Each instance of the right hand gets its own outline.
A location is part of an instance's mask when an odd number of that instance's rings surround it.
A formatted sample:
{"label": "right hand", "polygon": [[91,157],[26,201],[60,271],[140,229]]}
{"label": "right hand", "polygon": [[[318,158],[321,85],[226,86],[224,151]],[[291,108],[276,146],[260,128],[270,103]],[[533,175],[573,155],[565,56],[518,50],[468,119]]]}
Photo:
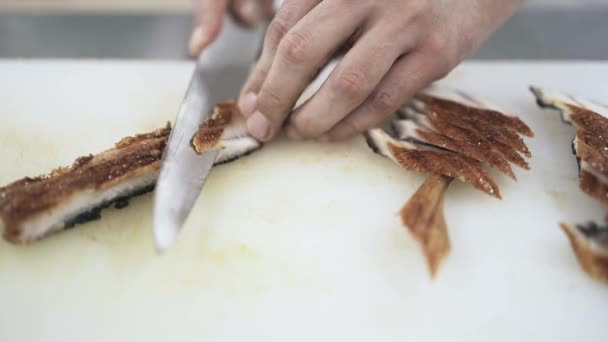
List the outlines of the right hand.
{"label": "right hand", "polygon": [[233,16],[236,21],[243,25],[251,27],[273,15],[273,0],[194,0],[195,21],[189,44],[189,48],[191,56],[199,56],[207,46],[209,46],[219,35],[221,31],[225,14],[228,12]]}

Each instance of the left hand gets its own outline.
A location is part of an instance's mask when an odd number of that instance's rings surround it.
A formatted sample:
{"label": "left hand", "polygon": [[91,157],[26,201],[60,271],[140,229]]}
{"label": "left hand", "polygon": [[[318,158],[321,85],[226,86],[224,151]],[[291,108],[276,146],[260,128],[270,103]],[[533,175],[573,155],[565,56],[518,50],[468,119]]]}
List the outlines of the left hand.
{"label": "left hand", "polygon": [[251,27],[265,20],[273,15],[273,0],[194,0],[194,12],[195,20],[189,44],[190,55],[197,56],[201,54],[205,48],[214,42],[221,32],[223,25],[226,13],[228,13],[239,23],[247,27]]}
{"label": "left hand", "polygon": [[[485,40],[510,17],[524,0],[396,0],[369,1],[361,0],[285,0],[268,29],[262,56],[241,93],[239,107],[248,120],[248,129],[253,136],[263,141],[271,140],[285,124],[289,138],[297,139],[318,138],[322,140],[342,140],[371,128],[393,113],[416,93],[447,74],[461,61],[477,50]],[[317,72],[337,50],[343,47],[347,43],[352,46],[317,93],[295,112],[291,113],[301,94]]]}

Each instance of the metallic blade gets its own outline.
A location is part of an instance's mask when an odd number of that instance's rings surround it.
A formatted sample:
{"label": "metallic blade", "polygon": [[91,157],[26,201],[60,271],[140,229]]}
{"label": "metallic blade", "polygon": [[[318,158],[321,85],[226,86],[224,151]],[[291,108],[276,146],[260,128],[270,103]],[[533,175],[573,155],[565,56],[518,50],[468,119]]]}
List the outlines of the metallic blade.
{"label": "metallic blade", "polygon": [[175,240],[200,194],[208,175],[212,168],[218,151],[210,151],[198,156],[191,147],[190,140],[197,129],[210,115],[216,103],[237,96],[248,74],[249,69],[258,51],[263,35],[263,27],[247,30],[240,27],[228,18],[221,37],[201,57],[198,61],[175,123],[164,154],[159,178],[156,185],[154,200],[153,224],[155,245],[158,252],[164,252]]}

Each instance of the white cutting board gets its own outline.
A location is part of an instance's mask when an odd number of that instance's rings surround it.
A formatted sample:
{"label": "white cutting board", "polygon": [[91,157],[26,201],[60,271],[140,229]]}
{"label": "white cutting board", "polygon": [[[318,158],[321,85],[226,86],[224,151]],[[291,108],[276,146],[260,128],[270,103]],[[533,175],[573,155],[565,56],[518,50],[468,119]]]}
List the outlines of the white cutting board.
{"label": "white cutting board", "polygon": [[[533,154],[531,173],[517,170],[518,183],[496,175],[504,198],[501,202],[458,182],[453,184],[446,198],[446,215],[454,249],[435,280],[430,280],[418,245],[400,225],[395,214],[425,178],[370,152],[361,139],[338,144],[294,143],[282,139],[251,156],[214,170],[177,244],[165,256],[154,255],[151,233],[151,195],[135,199],[127,209],[104,211],[102,219],[24,248],[0,242],[0,341],[446,341],[608,341],[608,288],[589,279],[579,268],[565,236],[558,227],[558,221],[580,222],[603,218],[603,208],[577,190],[577,168],[569,146],[575,130],[561,123],[558,115],[538,109],[527,87],[532,82],[608,102],[608,64],[463,64],[444,82],[483,97],[521,116],[536,133],[536,138],[527,140]],[[0,62],[0,184],[70,163],[75,157],[104,149],[123,136],[154,129],[173,119],[194,66],[188,63],[83,61]]]}

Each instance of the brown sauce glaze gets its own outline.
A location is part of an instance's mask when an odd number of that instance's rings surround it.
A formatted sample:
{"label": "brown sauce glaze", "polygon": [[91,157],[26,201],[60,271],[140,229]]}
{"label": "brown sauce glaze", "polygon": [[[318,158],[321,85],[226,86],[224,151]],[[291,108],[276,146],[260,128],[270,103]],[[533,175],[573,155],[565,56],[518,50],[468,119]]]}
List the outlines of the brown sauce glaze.
{"label": "brown sauce glaze", "polygon": [[576,144],[576,155],[582,160],[586,162],[595,169],[599,171],[603,174],[608,175],[608,160],[598,151],[587,144],[579,138]]}
{"label": "brown sauce glaze", "polygon": [[580,173],[579,182],[579,186],[584,192],[603,203],[603,204],[608,205],[608,184],[603,183],[601,180],[590,172],[584,169],[582,169]]}
{"label": "brown sauce glaze", "polygon": [[235,101],[224,101],[226,102],[219,103],[215,106],[214,111],[210,119],[205,122],[199,129],[192,138],[191,143],[197,153],[201,154],[205,151],[214,148],[219,143],[226,128],[232,121],[235,115],[240,115],[237,108]]}
{"label": "brown sauce glaze", "polygon": [[501,198],[499,187],[478,162],[470,158],[449,152],[433,151],[424,151],[411,149],[388,142],[388,149],[397,162],[405,168],[413,171],[427,174],[442,175],[457,179],[469,183],[479,190],[499,199]]}
{"label": "brown sauce glaze", "polygon": [[443,121],[432,115],[428,115],[427,118],[437,132],[455,140],[466,142],[474,146],[487,146],[487,149],[490,149],[499,154],[508,161],[528,171],[529,165],[526,161],[513,147],[498,141],[494,141],[485,137],[477,131],[453,125],[447,122]]}
{"label": "brown sauce glaze", "polygon": [[450,241],[444,214],[444,199],[446,190],[454,178],[438,175],[433,175],[428,178],[408,201],[401,210],[400,214],[403,225],[405,225],[413,236],[422,246],[427,262],[428,268],[432,278],[436,275],[439,269],[441,262],[446,258],[450,251]]}
{"label": "brown sauce glaze", "polygon": [[470,122],[478,122],[490,125],[504,127],[526,136],[530,137],[534,137],[534,133],[519,117],[509,116],[494,110],[467,106],[461,103],[427,95],[416,96],[428,106],[430,111],[446,112]]}
{"label": "brown sauce glaze", "polygon": [[15,232],[10,231],[16,228],[19,222],[25,220],[59,204],[77,192],[88,190],[99,191],[106,189],[129,178],[157,171],[160,167],[160,163],[171,129],[169,124],[164,128],[156,131],[127,138],[116,144],[116,148],[105,151],[95,156],[90,155],[76,159],[72,166],[56,169],[47,175],[39,176],[34,178],[26,177],[10,184],[0,189],[0,213],[5,225],[5,234],[9,236]]}
{"label": "brown sauce glaze", "polygon": [[[599,114],[587,109],[571,105],[567,105],[570,111],[571,111],[570,120],[572,124],[576,129],[579,141],[584,143],[588,148],[586,152],[585,157],[595,157],[595,161],[598,162],[598,156],[602,156],[608,162],[608,120]],[[582,159],[591,163],[591,161],[583,158],[584,156],[580,155],[578,156]],[[602,164],[606,163],[605,161]]]}
{"label": "brown sauce glaze", "polygon": [[509,146],[520,152],[529,158],[531,154],[523,140],[516,132],[500,126],[482,121],[476,121],[471,119],[458,117],[458,113],[451,113],[444,109],[435,109],[427,114],[430,116],[434,116],[439,120],[444,121],[456,126],[475,131],[487,139],[494,141],[500,142]]}
{"label": "brown sauce glaze", "polygon": [[508,176],[514,180],[517,180],[508,162],[499,154],[498,154],[486,144],[473,145],[466,142],[454,140],[446,136],[432,132],[419,129],[417,129],[417,133],[428,143],[463,155],[481,162],[485,162],[490,166],[495,168]]}

